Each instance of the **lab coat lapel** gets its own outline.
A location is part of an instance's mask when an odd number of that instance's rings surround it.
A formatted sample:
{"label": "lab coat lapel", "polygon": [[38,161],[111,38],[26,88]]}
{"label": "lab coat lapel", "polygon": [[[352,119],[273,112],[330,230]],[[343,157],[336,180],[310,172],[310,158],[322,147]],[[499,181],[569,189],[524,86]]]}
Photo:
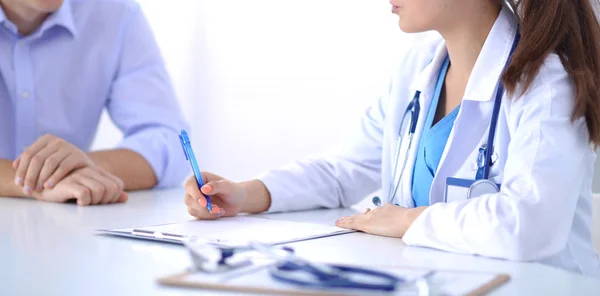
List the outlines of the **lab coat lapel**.
{"label": "lab coat lapel", "polygon": [[443,201],[447,177],[475,178],[475,172],[470,176],[455,176],[464,165],[470,167],[476,160],[469,157],[473,152],[480,147],[482,140],[486,143],[492,115],[495,96],[498,82],[510,53],[517,30],[517,24],[513,14],[507,8],[503,8],[486,40],[469,79],[461,107],[439,165],[432,185],[430,199],[431,204]]}

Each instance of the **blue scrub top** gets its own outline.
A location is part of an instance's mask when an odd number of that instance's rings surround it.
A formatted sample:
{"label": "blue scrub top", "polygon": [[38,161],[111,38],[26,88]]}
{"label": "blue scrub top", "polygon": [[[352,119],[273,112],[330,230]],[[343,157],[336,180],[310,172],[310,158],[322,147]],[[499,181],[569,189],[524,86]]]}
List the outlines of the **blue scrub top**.
{"label": "blue scrub top", "polygon": [[457,116],[460,106],[456,108],[450,113],[432,126],[445,78],[449,65],[449,59],[446,58],[438,76],[438,80],[432,102],[428,112],[423,132],[418,147],[412,182],[412,197],[416,207],[430,205],[430,191],[432,183],[455,120]]}

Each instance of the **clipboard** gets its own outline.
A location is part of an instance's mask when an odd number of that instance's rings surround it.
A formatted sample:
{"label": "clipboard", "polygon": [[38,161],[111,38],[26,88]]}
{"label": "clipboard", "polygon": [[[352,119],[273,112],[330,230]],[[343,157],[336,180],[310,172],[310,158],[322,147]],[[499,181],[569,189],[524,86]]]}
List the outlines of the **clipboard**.
{"label": "clipboard", "polygon": [[[240,272],[232,277],[226,275],[221,277],[209,274],[189,271],[161,278],[157,280],[160,285],[196,289],[211,290],[246,293],[260,295],[290,295],[313,296],[372,295],[415,295],[417,291],[401,286],[394,292],[389,293],[383,292],[379,293],[361,290],[351,290],[337,289],[333,290],[315,289],[291,285],[274,281],[268,273],[269,265],[263,265],[245,272]],[[430,285],[443,295],[457,295],[480,296],[488,294],[508,282],[511,277],[507,274],[469,271],[449,270],[436,269]],[[425,268],[397,267],[368,267],[391,273],[410,280],[431,270]]]}
{"label": "clipboard", "polygon": [[216,221],[204,221],[196,220],[160,225],[118,229],[99,229],[95,231],[99,234],[162,242],[183,245],[186,240],[200,240],[213,245],[224,247],[230,247],[246,245],[248,241],[258,241],[272,245],[276,245],[333,236],[352,233],[357,231],[344,229],[337,227],[318,224],[276,220],[242,216],[223,218]]}

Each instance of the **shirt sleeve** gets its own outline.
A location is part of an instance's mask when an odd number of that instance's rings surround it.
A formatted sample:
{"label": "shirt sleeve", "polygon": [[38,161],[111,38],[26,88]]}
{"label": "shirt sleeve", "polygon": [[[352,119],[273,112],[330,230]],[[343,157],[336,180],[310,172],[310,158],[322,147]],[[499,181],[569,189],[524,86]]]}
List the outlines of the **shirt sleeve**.
{"label": "shirt sleeve", "polygon": [[122,44],[118,58],[119,65],[111,90],[107,107],[110,116],[113,121],[124,134],[124,138],[118,147],[128,149],[138,153],[148,161],[158,179],[157,187],[167,187],[179,185],[190,171],[188,166],[179,141],[178,135],[180,130],[189,128],[184,118],[179,106],[156,41],[149,25],[138,4],[135,4],[129,16],[129,20],[124,23],[123,33],[120,37]]}

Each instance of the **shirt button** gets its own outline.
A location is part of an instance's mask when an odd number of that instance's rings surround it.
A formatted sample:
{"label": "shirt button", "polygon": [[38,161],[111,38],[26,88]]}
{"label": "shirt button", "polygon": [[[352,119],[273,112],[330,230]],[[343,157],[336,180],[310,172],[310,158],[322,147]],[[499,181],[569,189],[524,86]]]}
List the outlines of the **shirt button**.
{"label": "shirt button", "polygon": [[25,99],[29,98],[30,94],[28,91],[23,91],[21,95],[23,99],[24,98]]}

